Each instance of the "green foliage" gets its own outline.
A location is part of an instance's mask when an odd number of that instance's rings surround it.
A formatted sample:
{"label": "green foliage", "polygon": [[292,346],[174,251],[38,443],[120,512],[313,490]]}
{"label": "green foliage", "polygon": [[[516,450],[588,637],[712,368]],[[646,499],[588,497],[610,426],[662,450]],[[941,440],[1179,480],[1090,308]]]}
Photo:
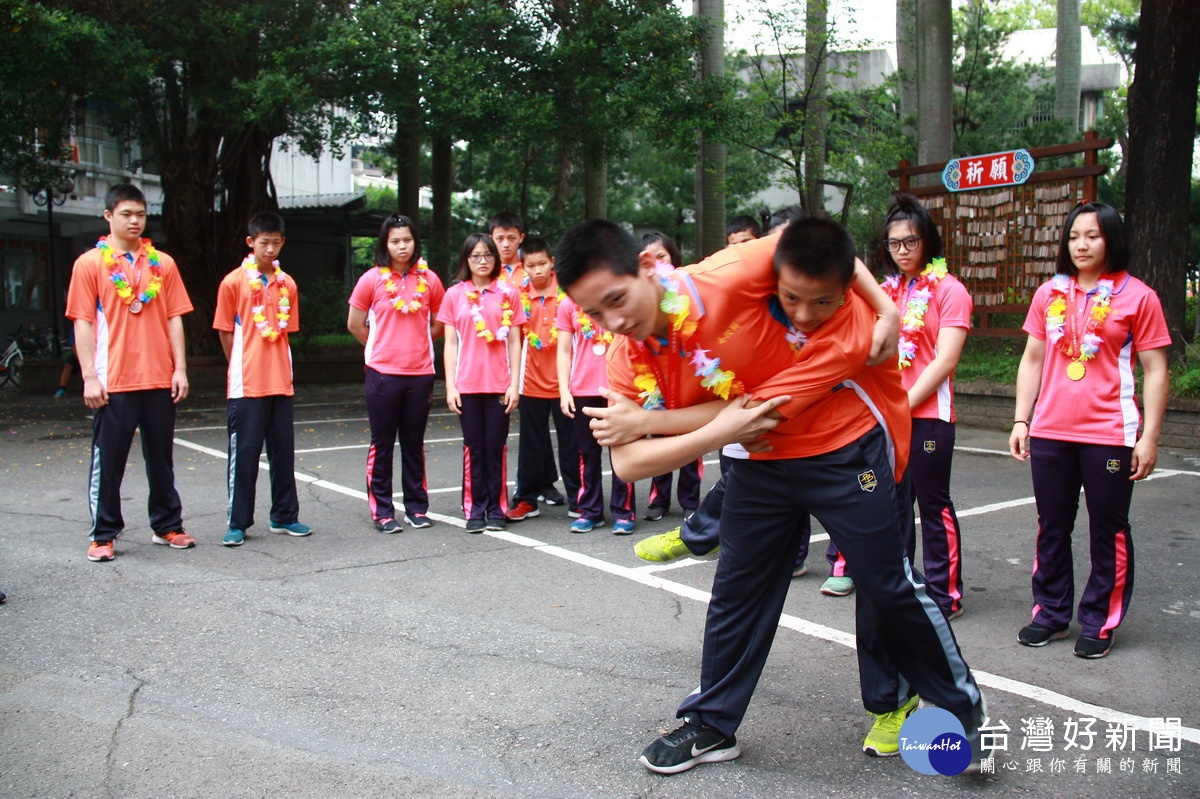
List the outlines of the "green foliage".
{"label": "green foliage", "polygon": [[1025,338],[993,338],[977,336],[969,336],[963,350],[955,375],[956,384],[975,382],[991,383],[1002,385],[1015,385],[1018,367],[1025,343]]}
{"label": "green foliage", "polygon": [[1031,64],[1020,64],[1001,55],[1001,48],[1015,29],[992,5],[981,0],[973,0],[959,10],[955,18],[954,113],[954,151],[960,155],[980,154],[1017,148],[1042,146],[1067,140],[1068,134],[1064,123],[1054,119],[1030,124],[1027,120],[1035,115],[1039,108],[1053,108],[1054,86],[1050,70]]}
{"label": "green foliage", "polygon": [[[103,26],[69,9],[27,0],[0,0],[0,50],[6,55],[0,59],[0,123],[0,171],[34,187],[59,182],[64,175],[55,163],[70,160],[68,138],[84,95],[113,63],[110,32]],[[81,53],[91,54],[90,58],[80,58]]]}
{"label": "green foliage", "polygon": [[305,353],[310,351],[316,342],[327,336],[346,333],[347,308],[346,303],[346,290],[341,279],[330,277],[306,280],[300,291],[301,327],[299,334],[292,339],[298,352]]}

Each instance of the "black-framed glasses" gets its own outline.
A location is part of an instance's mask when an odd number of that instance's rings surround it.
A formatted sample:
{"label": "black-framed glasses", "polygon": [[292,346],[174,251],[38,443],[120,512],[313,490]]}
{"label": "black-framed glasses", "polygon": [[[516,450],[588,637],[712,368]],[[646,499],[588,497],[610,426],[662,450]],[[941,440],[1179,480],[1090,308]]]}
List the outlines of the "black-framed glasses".
{"label": "black-framed glasses", "polygon": [[487,253],[473,253],[468,256],[469,260],[473,261],[477,263],[482,263],[494,260],[495,256],[489,252]]}
{"label": "black-framed glasses", "polygon": [[920,236],[910,236],[902,239],[886,239],[886,247],[889,252],[898,252],[902,247],[907,251],[913,251],[919,246],[922,240]]}

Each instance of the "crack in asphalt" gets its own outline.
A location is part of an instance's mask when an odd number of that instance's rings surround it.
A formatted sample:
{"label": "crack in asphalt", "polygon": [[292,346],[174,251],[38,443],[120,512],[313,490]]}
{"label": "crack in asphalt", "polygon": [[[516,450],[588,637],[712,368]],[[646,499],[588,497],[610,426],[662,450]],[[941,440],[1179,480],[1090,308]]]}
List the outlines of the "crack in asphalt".
{"label": "crack in asphalt", "polygon": [[126,668],[125,673],[136,682],[135,686],[129,695],[126,705],[125,713],[116,723],[111,734],[106,759],[106,770],[102,785],[107,796],[114,796],[111,782],[112,775],[116,766],[115,762],[119,743],[119,739],[123,726],[134,714],[137,697],[141,689],[146,685],[146,681],[138,677],[130,670]]}

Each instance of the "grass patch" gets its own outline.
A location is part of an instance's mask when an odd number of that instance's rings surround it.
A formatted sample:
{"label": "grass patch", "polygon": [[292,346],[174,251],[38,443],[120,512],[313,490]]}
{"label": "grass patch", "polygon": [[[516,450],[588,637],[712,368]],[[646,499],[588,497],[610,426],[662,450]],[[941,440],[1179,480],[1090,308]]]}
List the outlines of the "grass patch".
{"label": "grass patch", "polygon": [[1025,338],[997,338],[969,336],[966,343],[955,374],[955,383],[983,382],[1015,386],[1019,363],[1025,344]]}

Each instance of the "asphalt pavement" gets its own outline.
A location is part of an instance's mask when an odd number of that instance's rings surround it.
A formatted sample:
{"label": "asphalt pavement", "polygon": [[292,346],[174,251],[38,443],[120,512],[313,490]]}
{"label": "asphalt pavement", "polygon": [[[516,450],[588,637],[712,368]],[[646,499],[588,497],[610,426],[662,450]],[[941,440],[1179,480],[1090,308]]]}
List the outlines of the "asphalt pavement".
{"label": "asphalt pavement", "polygon": [[[994,773],[976,778],[923,776],[898,758],[868,759],[860,747],[871,720],[860,704],[853,636],[853,599],[822,596],[822,543],[815,543],[808,576],[795,579],[772,654],[738,738],[742,757],[670,777],[648,773],[636,761],[645,744],[676,725],[675,708],[698,681],[700,643],[715,560],[699,558],[656,567],[634,557],[633,541],[680,524],[679,509],[623,538],[606,529],[571,535],[565,508],[542,506],[540,516],[482,536],[464,533],[460,511],[461,443],[457,421],[438,399],[426,438],[434,527],[387,536],[373,530],[363,491],[368,430],[359,386],[302,387],[295,412],[302,520],[317,531],[306,540],[269,533],[266,471],[259,480],[258,520],[240,549],[220,546],[226,518],[224,400],[213,394],[190,397],[179,409],[174,463],[188,530],[200,543],[186,552],[151,544],[143,463],[134,447],[122,491],[126,526],[112,563],[87,562],[86,468],[91,416],[80,400],[0,394],[0,584],[9,598],[0,608],[0,797],[901,797],[905,796],[1188,797],[1200,796],[1200,523],[1200,451],[1163,451],[1155,476],[1136,488],[1131,512],[1138,570],[1132,606],[1109,657],[1089,662],[1072,656],[1071,639],[1033,650],[1016,644],[1016,631],[1028,621],[1035,518],[1028,468],[1006,457],[1004,434],[959,425],[953,491],[963,529],[967,612],[952,627],[987,697],[997,735],[1007,736]],[[1077,583],[1086,579],[1086,535],[1076,535]],[[508,475],[517,467],[514,417]],[[718,476],[714,455],[704,484]]]}

